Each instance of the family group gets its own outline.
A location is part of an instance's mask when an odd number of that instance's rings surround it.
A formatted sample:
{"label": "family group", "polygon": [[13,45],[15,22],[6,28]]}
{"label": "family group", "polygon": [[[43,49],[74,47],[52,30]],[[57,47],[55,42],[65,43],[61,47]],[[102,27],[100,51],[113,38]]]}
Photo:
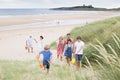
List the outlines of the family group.
{"label": "family group", "polygon": [[[63,61],[63,57],[65,56],[66,61],[69,66],[70,66],[70,62],[74,56],[75,60],[76,70],[80,70],[79,69],[81,65],[81,61],[83,54],[84,43],[79,35],[78,37],[77,35],[76,39],[77,40],[75,40],[71,38],[71,34],[69,32],[66,37],[68,38],[64,39],[63,38],[61,35],[59,38],[56,42],[56,46],[57,44],[56,48],[57,54],[57,58],[61,60],[59,61]],[[38,61],[40,57],[40,54],[44,55],[43,56],[43,66],[46,71],[47,69],[47,73],[49,73],[51,58],[52,60],[52,51],[50,50],[50,46],[48,45],[44,45],[44,39],[43,41],[44,37],[42,36],[40,36],[40,42],[39,40],[40,44],[40,51],[38,55],[36,57]],[[28,40],[26,40],[26,44],[28,49],[27,48],[28,52],[34,53],[33,52],[33,42],[34,40],[37,44],[38,40],[37,42],[36,39],[33,39],[32,36],[31,37],[30,35]]]}

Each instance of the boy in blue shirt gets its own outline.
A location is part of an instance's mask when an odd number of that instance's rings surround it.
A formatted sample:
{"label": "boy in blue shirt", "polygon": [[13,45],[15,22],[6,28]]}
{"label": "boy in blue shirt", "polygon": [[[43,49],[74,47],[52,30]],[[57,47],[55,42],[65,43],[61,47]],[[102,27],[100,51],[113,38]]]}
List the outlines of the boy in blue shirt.
{"label": "boy in blue shirt", "polygon": [[37,57],[38,61],[40,57],[40,54],[44,55],[43,56],[43,62],[44,70],[48,69],[47,70],[47,75],[49,72],[50,67],[50,63],[52,56],[52,51],[51,53],[49,45],[46,45],[44,48],[44,50],[40,52],[38,56]]}

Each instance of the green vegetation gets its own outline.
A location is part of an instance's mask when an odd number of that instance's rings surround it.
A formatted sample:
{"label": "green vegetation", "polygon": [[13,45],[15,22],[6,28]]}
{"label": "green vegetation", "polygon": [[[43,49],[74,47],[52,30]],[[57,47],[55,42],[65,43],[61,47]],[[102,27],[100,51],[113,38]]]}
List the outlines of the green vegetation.
{"label": "green vegetation", "polygon": [[[96,57],[92,55],[93,53],[96,54],[99,52],[92,48],[90,44],[97,44],[97,43],[96,39],[100,41],[101,41],[101,42],[106,48],[107,50],[108,46],[107,48],[106,44],[110,44],[117,53],[118,54],[119,54],[119,50],[118,47],[115,46],[115,41],[114,43],[112,36],[110,36],[114,33],[116,33],[116,36],[117,34],[119,38],[120,36],[120,17],[114,17],[116,18],[107,19],[103,21],[99,21],[89,24],[88,24],[84,26],[78,27],[74,29],[70,32],[73,39],[76,39],[77,36],[81,36],[83,41],[85,42],[86,46],[84,50],[84,56],[85,56],[92,62],[94,62],[96,58]],[[55,48],[55,42],[53,42],[52,45],[53,47],[51,48]],[[86,63],[86,61],[84,57],[82,62],[85,63]],[[107,51],[110,52],[112,51]]]}
{"label": "green vegetation", "polygon": [[[120,57],[118,53],[120,53],[120,38],[114,34],[113,37],[115,44],[116,47],[119,48],[119,52],[117,53],[118,52],[114,49],[113,48],[110,44],[107,44],[108,48],[107,49],[103,46],[105,45],[103,45],[98,41],[99,44],[97,45],[92,45],[99,53],[98,54],[94,54],[94,56],[95,56],[99,59],[96,59],[96,63],[100,65],[94,66],[92,67],[96,67],[96,70],[93,71],[98,73],[96,77],[97,77],[98,80],[119,80],[120,78]],[[102,59],[102,63],[101,61]]]}
{"label": "green vegetation", "polygon": [[75,72],[74,68],[75,69],[76,68],[66,66],[66,64],[58,65],[60,64],[51,64],[51,67],[50,72],[47,76],[44,70],[39,68],[39,64],[38,66],[37,61],[30,61],[26,62],[18,61],[9,61],[3,60],[5,61],[0,61],[0,80],[67,80],[65,79],[70,80],[88,80],[89,75],[88,77],[86,76],[85,78],[79,74],[82,74],[79,72]]}
{"label": "green vegetation", "polygon": [[[88,71],[92,70],[91,71],[93,74],[92,79],[90,78],[87,80],[119,80],[120,78],[120,46],[120,17],[114,17],[116,18],[105,19],[107,20],[95,22],[81,27],[78,27],[74,29],[70,32],[72,34],[72,38],[76,39],[75,38],[80,35],[82,38],[82,39],[86,44],[84,51],[84,56],[82,60],[83,65]],[[55,46],[53,42],[53,47],[55,47]]]}
{"label": "green vegetation", "polygon": [[[70,32],[72,33],[70,34],[74,34],[72,36],[74,39],[78,36],[80,35],[85,43],[86,43],[87,46],[85,47],[84,52],[85,56],[87,56],[90,61],[94,62],[94,61],[96,57],[95,57],[92,55],[93,53],[96,54],[99,52],[95,50],[89,45],[92,44],[97,44],[97,43],[96,39],[100,41],[101,41],[101,42],[106,48],[107,50],[107,48],[106,44],[110,44],[113,48],[114,49],[115,49],[118,54],[119,54],[118,50],[119,51],[118,47],[115,46],[115,41],[114,43],[112,36],[110,36],[114,33],[115,33],[119,36],[117,37],[120,37],[119,34],[120,36],[120,25],[119,27],[120,23],[120,17],[116,17],[116,18],[107,19],[103,21],[100,21],[86,25],[81,27],[82,28],[78,27],[80,28],[76,28]],[[83,62],[86,63],[84,59],[83,58]]]}

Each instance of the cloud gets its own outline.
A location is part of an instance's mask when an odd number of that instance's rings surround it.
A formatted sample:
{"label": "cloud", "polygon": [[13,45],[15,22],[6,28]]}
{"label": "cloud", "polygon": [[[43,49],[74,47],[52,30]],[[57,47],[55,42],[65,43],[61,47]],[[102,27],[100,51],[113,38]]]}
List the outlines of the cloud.
{"label": "cloud", "polygon": [[92,5],[96,7],[105,7],[109,8],[116,7],[120,7],[120,0],[0,0],[0,8],[42,8],[55,7],[70,6],[75,6],[76,4],[76,6],[85,4],[88,5]]}

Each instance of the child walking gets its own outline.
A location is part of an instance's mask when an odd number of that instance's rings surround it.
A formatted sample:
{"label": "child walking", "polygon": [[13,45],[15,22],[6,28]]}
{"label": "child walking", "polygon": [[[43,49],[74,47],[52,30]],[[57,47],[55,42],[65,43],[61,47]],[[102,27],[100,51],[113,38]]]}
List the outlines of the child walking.
{"label": "child walking", "polygon": [[60,36],[58,41],[56,42],[57,44],[57,58],[61,57],[60,58],[61,62],[62,61],[63,49],[64,43],[63,38],[64,37]]}
{"label": "child walking", "polygon": [[51,53],[49,45],[45,45],[44,50],[39,53],[39,55],[37,55],[37,59],[39,60],[40,56],[41,53],[43,56],[43,65],[45,71],[47,68],[47,75],[49,72],[51,59],[52,57],[52,51]]}
{"label": "child walking", "polygon": [[72,57],[73,47],[73,45],[71,39],[68,39],[66,44],[64,48],[64,54],[66,58],[67,63],[70,67],[70,62]]}
{"label": "child walking", "polygon": [[80,70],[79,69],[81,65],[81,61],[83,54],[83,52],[84,42],[82,41],[80,36],[79,36],[76,38],[77,40],[75,43],[74,49],[75,51],[76,65],[76,70]]}
{"label": "child walking", "polygon": [[44,38],[45,37],[41,36],[40,37],[39,43],[38,41],[40,51],[44,50]]}

